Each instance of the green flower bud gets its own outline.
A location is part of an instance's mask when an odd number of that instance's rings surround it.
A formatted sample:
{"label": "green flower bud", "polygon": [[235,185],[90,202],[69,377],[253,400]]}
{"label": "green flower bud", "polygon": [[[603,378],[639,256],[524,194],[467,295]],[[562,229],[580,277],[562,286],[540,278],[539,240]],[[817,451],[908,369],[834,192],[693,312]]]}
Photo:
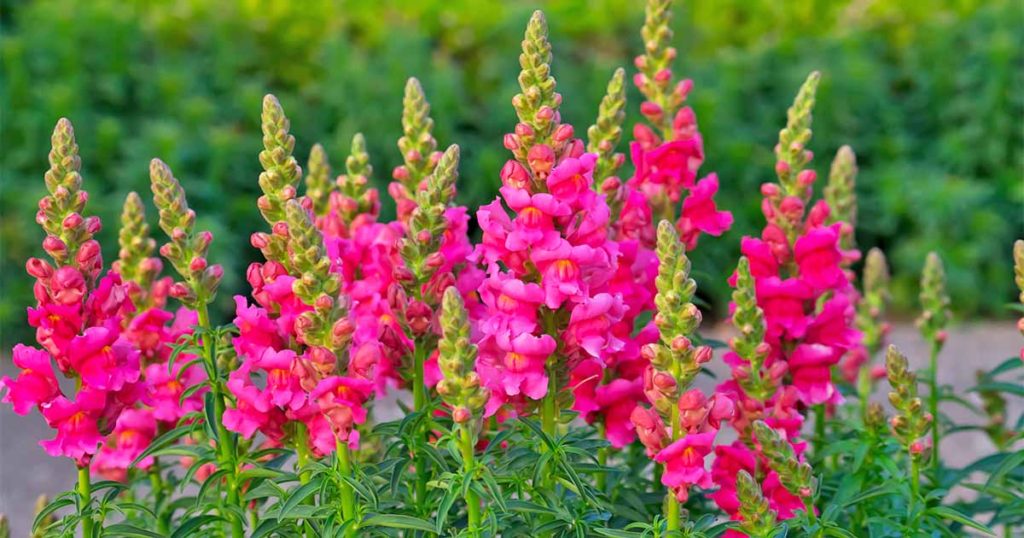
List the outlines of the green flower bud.
{"label": "green flower bud", "polygon": [[49,154],[50,167],[43,177],[48,193],[40,202],[36,220],[50,238],[58,239],[62,248],[46,248],[47,252],[58,266],[77,265],[76,259],[79,248],[86,242],[92,240],[93,234],[98,228],[98,222],[93,218],[85,219],[83,214],[88,197],[86,192],[82,189],[81,162],[72,124],[65,118],[61,118],[56,124],[51,139],[51,150]]}
{"label": "green flower bud", "polygon": [[444,212],[454,201],[460,154],[458,145],[452,145],[444,152],[432,174],[427,179],[426,188],[417,192],[415,197],[416,205],[408,224],[408,234],[400,241],[399,250],[407,268],[412,272],[414,279],[412,286],[417,288],[431,278],[437,269],[436,264],[431,263],[431,255],[438,252],[443,235],[448,224],[444,218]]}
{"label": "green flower bud", "polygon": [[[264,98],[261,118],[264,148],[258,156],[264,170],[259,177],[259,184],[264,194],[258,200],[258,207],[265,220],[271,227],[285,220],[285,204],[296,197],[296,190],[302,175],[302,171],[293,155],[295,139],[289,132],[290,123],[276,97],[268,94]],[[278,234],[268,234],[264,236],[266,244],[261,244],[260,249],[268,261],[275,261],[282,264],[290,271],[286,243],[288,239]]]}
{"label": "green flower bud", "polygon": [[617,170],[624,161],[624,155],[615,151],[622,134],[622,127],[625,117],[626,94],[624,81],[625,77],[625,69],[617,68],[607,86],[607,91],[600,104],[596,122],[587,130],[588,138],[587,151],[599,155],[594,170],[594,187],[599,188],[603,180],[615,174]]}
{"label": "green flower bud", "polygon": [[475,370],[477,347],[470,342],[470,326],[467,313],[460,294],[454,287],[449,287],[444,293],[440,320],[442,336],[438,344],[438,364],[444,378],[438,388],[439,393],[444,401],[453,408],[453,418],[461,424],[472,420],[479,424],[484,407],[489,396],[487,389],[481,386]]}
{"label": "green flower bud", "polygon": [[778,474],[781,484],[790,492],[806,501],[813,498],[816,482],[812,474],[812,470],[809,464],[798,459],[790,442],[784,438],[781,434],[759,419],[753,426],[754,435],[762,448],[762,453],[767,459],[771,468]]}
{"label": "green flower bud", "polygon": [[918,395],[916,377],[909,367],[906,357],[899,352],[895,346],[889,345],[886,358],[886,371],[889,382],[893,390],[889,394],[889,401],[897,413],[890,422],[894,436],[907,451],[912,458],[923,459],[927,445],[923,440],[934,417],[924,412],[922,402]]}
{"label": "green flower bud", "polygon": [[[1020,291],[1019,302],[1024,306],[1024,240],[1017,239],[1014,244],[1013,251],[1015,278],[1016,285]],[[1022,334],[1024,334],[1024,316],[1018,321],[1018,327]]]}
{"label": "green flower bud", "polygon": [[736,286],[732,296],[735,307],[732,317],[733,326],[741,333],[730,341],[730,347],[737,355],[749,363],[749,375],[736,380],[750,397],[762,402],[767,401],[776,391],[776,387],[764,365],[771,348],[765,343],[765,323],[763,310],[758,306],[755,289],[755,282],[750,272],[749,261],[746,257],[741,257],[737,270]]}
{"label": "green flower bud", "polygon": [[861,300],[857,306],[856,327],[863,333],[863,343],[870,355],[874,355],[881,347],[888,328],[884,320],[890,298],[889,289],[889,273],[885,256],[883,252],[877,248],[873,248],[867,253],[863,274],[863,291]]}
{"label": "green flower bud", "polygon": [[306,190],[306,196],[310,199],[315,217],[321,217],[327,214],[329,206],[329,196],[334,187],[331,180],[331,168],[326,151],[322,145],[318,143],[311,148],[308,164],[308,172],[305,178]]}
{"label": "green flower bud", "polygon": [[415,193],[423,179],[433,172],[436,162],[432,157],[437,149],[437,142],[432,134],[434,122],[430,116],[430,106],[420,83],[416,78],[409,78],[406,84],[403,100],[402,126],[404,135],[397,141],[404,163],[404,172],[395,176],[410,193]]}
{"label": "green flower bud", "polygon": [[946,291],[946,279],[941,259],[936,253],[930,252],[927,258],[921,278],[921,290],[919,295],[922,311],[917,321],[918,328],[925,339],[940,349],[944,343],[946,338],[945,330],[951,318],[950,300]]}
{"label": "green flower bud", "polygon": [[777,164],[776,169],[780,183],[786,194],[803,197],[807,189],[797,178],[811,159],[811,154],[806,148],[812,136],[811,123],[817,88],[820,80],[820,74],[816,71],[811,73],[800,88],[792,106],[787,111],[787,126],[780,131],[778,144],[775,149]]}
{"label": "green flower bud", "polygon": [[696,290],[696,283],[690,276],[690,262],[685,253],[685,247],[680,241],[674,227],[669,221],[663,220],[658,225],[656,251],[660,261],[656,285],[655,304],[658,310],[654,320],[660,332],[660,343],[656,344],[653,356],[649,357],[655,369],[670,374],[675,381],[675,388],[665,394],[673,404],[692,382],[704,362],[710,359],[710,348],[690,344],[702,320],[700,310],[692,303]]}
{"label": "green flower bud", "polygon": [[201,303],[208,303],[215,297],[223,272],[219,265],[208,265],[206,258],[213,235],[207,231],[195,232],[195,212],[189,209],[184,189],[173,175],[169,167],[159,159],[153,159],[150,164],[150,176],[155,205],[159,213],[159,225],[171,240],[160,248],[161,255],[168,260],[184,280],[171,287],[171,295],[177,298],[186,306],[194,309]]}
{"label": "green flower bud", "polygon": [[841,239],[841,247],[848,250],[854,248],[855,244],[852,229],[856,227],[857,213],[857,201],[855,189],[857,172],[856,157],[851,147],[843,145],[838,151],[831,166],[828,182],[824,190],[824,197],[830,209],[830,223],[843,222],[849,225],[850,229],[848,233],[843,233]]}
{"label": "green flower bud", "polygon": [[156,242],[149,234],[149,226],[146,221],[144,205],[139,195],[135,192],[130,192],[125,200],[121,218],[121,227],[119,233],[119,259],[113,263],[112,267],[121,277],[123,282],[135,284],[129,289],[133,304],[138,308],[130,316],[151,306],[155,306],[149,294],[154,281],[163,269],[159,259],[152,256],[156,248]]}
{"label": "green flower bud", "polygon": [[736,478],[736,484],[737,496],[740,502],[739,514],[740,518],[739,527],[747,535],[752,538],[769,538],[774,531],[778,513],[771,509],[767,500],[763,495],[759,483],[747,472],[741,469]]}

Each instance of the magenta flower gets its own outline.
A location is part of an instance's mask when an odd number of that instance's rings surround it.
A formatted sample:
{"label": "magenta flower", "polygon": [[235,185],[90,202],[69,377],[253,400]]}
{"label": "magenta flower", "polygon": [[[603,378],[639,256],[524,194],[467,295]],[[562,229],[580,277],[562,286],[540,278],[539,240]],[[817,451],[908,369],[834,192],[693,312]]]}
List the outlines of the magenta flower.
{"label": "magenta flower", "polygon": [[730,212],[718,210],[713,197],[717,192],[719,186],[717,175],[712,172],[696,184],[683,202],[681,216],[677,224],[680,233],[680,237],[689,250],[695,247],[700,233],[704,233],[714,236],[719,236],[730,228],[733,222],[733,217]]}
{"label": "magenta flower", "polygon": [[713,429],[702,433],[689,433],[669,445],[656,454],[654,460],[665,465],[665,471],[662,476],[661,483],[672,489],[678,502],[685,502],[688,498],[690,487],[695,485],[706,489],[712,485],[711,473],[705,468],[704,459],[712,450],[717,431]]}
{"label": "magenta flower", "polygon": [[[127,480],[127,472],[136,458],[147,448],[157,434],[157,424],[155,418],[147,409],[128,409],[123,412],[118,419],[113,431],[99,452],[93,459],[91,465],[92,472],[111,480],[122,481]],[[136,467],[143,470],[147,469],[155,463],[152,456],[141,459]]]}
{"label": "magenta flower", "polygon": [[115,326],[89,327],[83,334],[71,340],[68,361],[71,368],[80,375],[85,384],[96,390],[119,391],[128,383],[132,383],[138,380],[140,375],[139,351],[120,338],[120,334]]}
{"label": "magenta flower", "polygon": [[[555,166],[546,179],[546,184],[551,195],[562,203],[567,204],[575,209],[592,207],[595,194],[591,187],[593,180],[593,169],[597,159],[597,154],[589,153],[577,157],[567,157]],[[511,208],[512,203],[506,198]]]}
{"label": "magenta flower", "polygon": [[2,402],[11,403],[16,414],[25,415],[35,406],[49,403],[61,393],[54,373],[49,353],[29,346],[18,344],[13,349],[13,364],[21,370],[16,380],[6,377],[0,380],[0,389],[7,389],[5,393]]}
{"label": "magenta flower", "polygon": [[478,371],[492,393],[498,393],[511,397],[523,394],[532,399],[538,400],[544,397],[548,389],[548,378],[545,369],[546,360],[556,348],[556,341],[549,335],[536,336],[528,333],[521,333],[512,338],[507,334],[498,334],[493,341],[493,346],[481,347]]}
{"label": "magenta flower", "polygon": [[168,370],[169,365],[165,363],[152,364],[146,367],[144,374],[148,391],[145,403],[150,406],[153,417],[159,421],[173,424],[186,415],[202,408],[202,396],[206,389],[198,390],[183,401],[181,397],[186,389],[202,382],[206,375],[198,365],[193,365],[182,371],[191,356],[184,355],[179,357],[175,363],[173,372]]}
{"label": "magenta flower", "polygon": [[756,280],[757,302],[764,311],[769,337],[774,338],[785,336],[795,338],[801,338],[806,332],[809,322],[805,309],[807,301],[813,298],[813,290],[799,279],[791,278],[783,280],[773,276]]}
{"label": "magenta flower", "polygon": [[564,337],[568,355],[573,356],[581,350],[591,357],[599,359],[603,362],[610,358],[611,354],[620,351],[624,345],[623,341],[615,337],[612,327],[621,320],[625,312],[621,296],[607,293],[598,293],[585,302],[579,303],[572,309],[568,326],[564,333]]}
{"label": "magenta flower", "polygon": [[[338,442],[345,442],[352,448],[358,448],[358,432],[354,429],[355,425],[364,423],[366,419],[366,410],[364,405],[372,391],[372,385],[369,381],[351,377],[331,376],[320,382],[310,396],[318,404],[320,413],[333,433],[331,447],[323,446],[322,442],[315,445],[325,453],[332,451]],[[318,428],[310,428],[312,437]]]}
{"label": "magenta flower", "polygon": [[827,227],[820,227],[812,229],[796,240],[794,250],[794,258],[799,268],[801,278],[809,285],[818,289],[828,289],[840,285],[846,278],[840,264],[843,259],[842,253],[839,247],[839,234],[840,224]]}
{"label": "magenta flower", "polygon": [[40,441],[40,445],[52,456],[64,456],[74,459],[79,466],[88,463],[90,457],[98,451],[105,435],[113,425],[105,420],[107,407],[107,396],[105,392],[86,388],[78,393],[74,402],[61,395],[42,407],[42,413],[48,425],[57,431],[56,436],[51,440]]}

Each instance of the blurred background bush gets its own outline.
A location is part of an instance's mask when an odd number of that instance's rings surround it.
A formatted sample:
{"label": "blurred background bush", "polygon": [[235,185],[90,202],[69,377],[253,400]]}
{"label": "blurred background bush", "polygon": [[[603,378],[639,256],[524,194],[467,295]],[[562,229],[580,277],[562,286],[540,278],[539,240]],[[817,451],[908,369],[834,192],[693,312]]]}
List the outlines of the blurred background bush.
{"label": "blurred background bush", "polygon": [[[116,217],[127,191],[148,193],[147,160],[156,155],[168,162],[185,185],[203,227],[215,231],[213,259],[227,267],[221,300],[242,289],[245,266],[259,254],[247,245],[250,232],[265,227],[256,210],[260,99],[265,92],[277,93],[291,119],[301,162],[314,142],[324,142],[338,170],[355,131],[366,133],[379,187],[385,185],[400,157],[396,148],[403,83],[408,76],[420,77],[432,104],[439,143],[462,145],[460,201],[473,207],[495,196],[501,163],[508,157],[500,138],[515,124],[510,98],[515,93],[519,42],[531,9],[547,11],[555,54],[554,72],[566,101],[562,113],[582,134],[593,119],[607,80],[616,66],[628,67],[641,47],[642,2],[615,0],[512,2],[497,0],[306,0],[298,3],[249,0],[79,0],[1,1],[3,75],[0,84],[0,246],[0,331],[5,349],[24,332],[24,308],[31,300],[30,279],[22,269],[26,257],[40,254],[41,232],[31,220],[42,188],[51,128],[61,115],[75,123],[91,210],[103,216],[106,259],[116,256]],[[859,157],[860,246],[882,246],[894,265],[897,305],[907,314],[915,308],[917,276],[927,250],[938,250],[946,260],[955,308],[960,315],[998,315],[1003,304],[1013,298],[1010,256],[1012,238],[1024,236],[1023,121],[1024,109],[1024,4],[1016,0],[832,1],[719,0],[678,5],[674,25],[679,58],[676,71],[696,81],[691,98],[705,136],[708,157],[703,171],[717,171],[722,181],[721,204],[736,214],[736,226],[726,237],[704,239],[695,258],[703,289],[721,312],[727,298],[724,275],[734,266],[740,237],[760,228],[758,184],[772,177],[772,147],[794,92],[809,70],[822,70],[823,80],[815,113],[815,164],[823,175],[839,145],[852,144]],[[628,126],[637,120],[638,95],[631,86]]]}

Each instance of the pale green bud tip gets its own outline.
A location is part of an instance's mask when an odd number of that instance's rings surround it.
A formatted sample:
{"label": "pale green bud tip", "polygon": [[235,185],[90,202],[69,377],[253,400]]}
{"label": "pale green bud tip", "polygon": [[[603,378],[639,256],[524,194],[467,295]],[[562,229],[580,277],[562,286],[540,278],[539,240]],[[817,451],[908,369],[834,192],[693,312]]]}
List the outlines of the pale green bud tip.
{"label": "pale green bud tip", "polygon": [[1015,269],[1015,281],[1021,292],[1020,298],[1020,302],[1024,303],[1024,240],[1019,239],[1014,243],[1013,254]]}
{"label": "pale green bud tip", "polygon": [[404,93],[404,101],[407,107],[415,103],[426,101],[425,94],[420,81],[414,77],[410,77],[406,83]]}
{"label": "pale green bud tip", "polygon": [[901,384],[909,372],[909,368],[907,359],[898,349],[895,345],[889,345],[886,354],[886,371],[888,379],[893,386]]}
{"label": "pale green bud tip", "polygon": [[657,245],[659,251],[665,251],[669,249],[674,249],[679,243],[677,231],[671,222],[667,220],[661,220],[658,225],[657,232]]}
{"label": "pale green bud tip", "polygon": [[883,293],[888,286],[890,278],[886,257],[881,250],[876,247],[870,249],[866,257],[864,269],[864,288],[866,292]]}
{"label": "pale green bud tip", "polygon": [[443,312],[446,318],[455,319],[461,318],[465,309],[463,300],[461,295],[455,287],[451,286],[445,290],[442,304]]}

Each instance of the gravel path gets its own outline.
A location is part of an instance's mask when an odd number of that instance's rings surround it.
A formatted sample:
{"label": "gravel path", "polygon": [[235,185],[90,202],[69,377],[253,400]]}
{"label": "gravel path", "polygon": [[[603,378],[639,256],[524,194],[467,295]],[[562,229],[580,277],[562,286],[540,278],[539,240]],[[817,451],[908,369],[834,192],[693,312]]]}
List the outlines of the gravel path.
{"label": "gravel path", "polygon": [[[26,537],[33,518],[32,508],[35,498],[41,494],[53,495],[73,486],[74,468],[67,460],[48,457],[37,444],[38,440],[47,438],[52,434],[37,412],[25,417],[16,416],[7,405],[0,405],[0,512],[6,513],[11,520],[13,537]],[[1011,322],[1001,322],[962,326],[952,330],[948,343],[941,356],[940,382],[962,389],[973,384],[975,371],[989,368],[1018,353],[1024,340]],[[971,433],[955,435],[944,440],[941,450],[948,465],[961,466],[992,450],[991,444],[981,435]],[[912,325],[897,325],[890,338],[910,359],[913,367],[922,368],[927,362],[927,350]],[[951,407],[946,411],[958,421],[971,420],[970,413],[959,407]],[[1024,402],[1017,400],[1010,403],[1010,418],[1024,411]],[[0,374],[13,375],[9,359],[5,358],[0,366]],[[725,338],[727,329],[720,328],[713,331],[715,337]],[[713,361],[720,373],[726,371],[720,361]],[[702,385],[714,386],[705,380]],[[969,399],[978,400],[971,394]]]}

